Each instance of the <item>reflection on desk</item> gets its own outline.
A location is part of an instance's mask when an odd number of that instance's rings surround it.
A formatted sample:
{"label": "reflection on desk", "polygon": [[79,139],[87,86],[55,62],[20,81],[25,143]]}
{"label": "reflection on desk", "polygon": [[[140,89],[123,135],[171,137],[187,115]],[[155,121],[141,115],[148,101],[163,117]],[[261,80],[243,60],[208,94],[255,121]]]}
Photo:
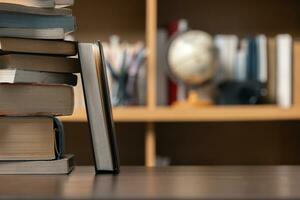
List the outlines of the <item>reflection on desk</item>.
{"label": "reflection on desk", "polygon": [[10,175],[0,176],[0,199],[14,198],[15,199],[118,199],[295,199],[300,198],[300,166],[251,166],[247,167],[231,166],[224,166],[204,167],[174,167],[156,168],[134,167],[123,167],[120,175],[116,176],[108,175],[104,175],[94,176],[94,167],[78,167],[69,175],[37,175],[33,176],[27,175]]}

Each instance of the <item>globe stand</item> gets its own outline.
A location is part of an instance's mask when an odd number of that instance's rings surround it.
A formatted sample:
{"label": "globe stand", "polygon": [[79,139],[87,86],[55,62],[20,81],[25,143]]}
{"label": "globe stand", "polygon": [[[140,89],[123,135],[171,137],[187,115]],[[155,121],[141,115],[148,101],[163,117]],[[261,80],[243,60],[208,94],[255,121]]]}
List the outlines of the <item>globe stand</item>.
{"label": "globe stand", "polygon": [[189,91],[188,96],[186,101],[178,101],[173,103],[172,106],[172,107],[181,108],[193,108],[198,107],[196,108],[203,107],[208,107],[213,105],[213,102],[210,100],[198,94],[198,92],[194,90],[190,90],[192,91]]}

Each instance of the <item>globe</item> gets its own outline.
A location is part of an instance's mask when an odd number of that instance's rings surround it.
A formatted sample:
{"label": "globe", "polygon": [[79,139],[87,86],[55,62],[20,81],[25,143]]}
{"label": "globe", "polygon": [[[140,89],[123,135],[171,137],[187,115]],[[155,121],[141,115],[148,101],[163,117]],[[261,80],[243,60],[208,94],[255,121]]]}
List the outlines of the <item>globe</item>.
{"label": "globe", "polygon": [[193,30],[181,33],[180,33],[173,38],[170,43],[167,55],[167,59],[169,68],[170,75],[178,81],[182,82],[190,88],[188,98],[186,102],[177,102],[173,105],[188,106],[205,106],[212,105],[212,102],[205,93],[203,89],[207,84],[214,77],[216,70],[216,66],[215,51],[214,44],[212,36],[205,32],[196,30]]}
{"label": "globe", "polygon": [[212,36],[207,33],[202,31],[193,30],[181,33],[174,38],[171,42],[169,48],[167,57],[169,66],[169,70],[172,75],[178,80],[183,82],[188,85],[200,85],[211,79],[214,75],[215,71],[215,66],[214,45]]}

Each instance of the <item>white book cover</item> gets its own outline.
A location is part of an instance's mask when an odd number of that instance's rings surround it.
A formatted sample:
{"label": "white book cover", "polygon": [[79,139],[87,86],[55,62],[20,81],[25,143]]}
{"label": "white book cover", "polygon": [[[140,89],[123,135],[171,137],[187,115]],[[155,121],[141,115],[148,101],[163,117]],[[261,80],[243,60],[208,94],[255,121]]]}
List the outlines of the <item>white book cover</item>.
{"label": "white book cover", "polygon": [[292,104],[292,38],[290,35],[286,34],[281,34],[283,35],[279,35],[276,37],[277,51],[277,76],[276,80],[277,84],[277,89],[276,93],[277,97],[277,104],[281,107],[286,108],[290,108]]}
{"label": "white book cover", "polygon": [[268,67],[267,58],[268,60],[267,53],[267,39],[265,35],[260,35],[256,38],[258,49],[258,59],[259,57],[258,66],[258,80],[263,83],[266,83],[268,80]]}
{"label": "white book cover", "polygon": [[240,47],[237,53],[237,58],[235,70],[235,80],[242,81],[246,81],[247,77],[247,61],[248,47],[249,43],[247,39],[242,39],[240,42]]}
{"label": "white book cover", "polygon": [[217,49],[218,53],[218,58],[221,69],[220,69],[222,73],[221,75],[221,79],[229,80],[233,80],[235,75],[234,74],[234,70],[237,60],[238,43],[239,41],[238,37],[234,35],[217,35],[215,38],[215,45]]}

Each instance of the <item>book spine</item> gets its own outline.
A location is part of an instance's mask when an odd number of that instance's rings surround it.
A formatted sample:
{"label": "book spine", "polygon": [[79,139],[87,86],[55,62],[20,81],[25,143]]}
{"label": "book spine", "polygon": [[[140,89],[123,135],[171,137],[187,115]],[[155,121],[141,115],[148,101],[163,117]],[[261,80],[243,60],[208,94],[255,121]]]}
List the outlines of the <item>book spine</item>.
{"label": "book spine", "polygon": [[281,35],[277,36],[276,40],[277,42],[277,95],[278,105],[281,107],[286,108],[290,108],[292,104],[292,38],[291,36],[286,34],[287,35]]}

